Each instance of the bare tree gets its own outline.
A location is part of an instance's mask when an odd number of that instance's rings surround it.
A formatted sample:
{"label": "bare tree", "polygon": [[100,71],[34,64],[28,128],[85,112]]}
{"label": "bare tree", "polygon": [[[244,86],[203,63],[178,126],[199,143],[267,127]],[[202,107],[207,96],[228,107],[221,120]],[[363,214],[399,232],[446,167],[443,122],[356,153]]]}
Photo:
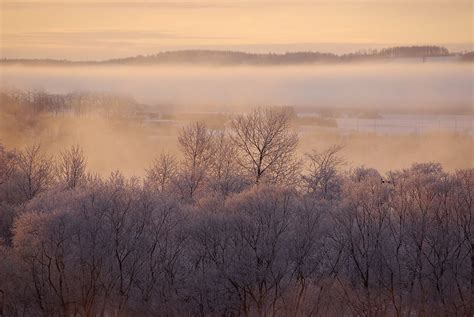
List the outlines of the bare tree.
{"label": "bare tree", "polygon": [[213,132],[207,128],[205,124],[197,122],[183,128],[178,137],[179,147],[183,155],[183,159],[180,176],[178,182],[178,186],[184,199],[193,199],[197,191],[203,184],[207,173],[212,163],[214,150],[213,141]]}
{"label": "bare tree", "polygon": [[390,189],[380,182],[380,176],[376,171],[361,169],[354,170],[354,174],[344,187],[344,198],[339,210],[332,214],[336,225],[334,232],[335,237],[343,237],[346,246],[345,253],[344,269],[347,276],[345,281],[341,276],[339,281],[346,299],[353,311],[362,316],[376,316],[381,315],[385,305],[383,296],[379,293],[374,293],[375,285],[382,285],[383,271],[382,250],[390,208],[389,202]]}
{"label": "bare tree", "polygon": [[58,171],[60,180],[65,184],[66,188],[71,189],[75,188],[85,177],[87,163],[86,159],[83,154],[83,150],[77,145],[76,145],[65,151],[60,154],[60,158],[59,162]]}
{"label": "bare tree", "polygon": [[0,185],[2,185],[8,181],[11,177],[14,172],[15,168],[15,154],[12,152],[5,150],[5,149],[0,143]]}
{"label": "bare tree", "polygon": [[150,186],[154,189],[160,192],[168,191],[169,190],[173,180],[176,176],[177,172],[177,167],[176,158],[172,155],[167,153],[163,153],[156,159],[154,159],[152,164],[150,168],[146,170],[146,184]]}
{"label": "bare tree", "polygon": [[452,305],[455,309],[453,314],[468,315],[474,313],[474,169],[472,169],[459,170],[455,172],[452,178],[452,194],[445,206],[451,209],[447,212],[446,219],[454,222],[449,235],[456,239],[456,246],[450,246],[448,250],[452,252],[452,256],[450,268],[452,275],[449,280],[456,283],[449,294],[455,299],[459,299],[457,305]]}
{"label": "bare tree", "polygon": [[20,179],[18,183],[19,190],[26,200],[29,200],[38,194],[46,190],[51,185],[54,180],[53,167],[53,162],[42,153],[40,145],[34,145],[28,147],[17,155],[17,164],[20,174]]}
{"label": "bare tree", "polygon": [[[16,214],[14,206],[17,201],[17,194],[15,190],[12,196],[12,184],[14,181],[17,173],[16,160],[16,153],[6,150],[0,143],[0,241],[4,240],[8,244],[10,244],[12,236],[11,230],[13,226],[14,219]],[[1,304],[0,306],[0,317],[1,315]]]}
{"label": "bare tree", "polygon": [[212,140],[213,133],[208,129],[204,123],[199,122],[195,122],[183,128],[178,137],[179,146],[184,158],[184,164],[188,166],[209,166],[211,162],[213,153]]}
{"label": "bare tree", "polygon": [[298,141],[298,135],[290,130],[290,121],[292,114],[287,108],[257,108],[249,113],[237,116],[232,120],[231,125],[234,133],[231,136],[240,153],[239,162],[248,172],[254,178],[255,183],[259,183],[262,179],[272,183],[282,182],[284,178],[287,178],[292,175],[294,170],[299,168],[300,162],[296,159],[294,154]]}
{"label": "bare tree", "polygon": [[339,170],[345,163],[344,159],[339,154],[343,147],[342,145],[333,145],[326,150],[319,152],[314,150],[306,155],[309,160],[309,174],[302,177],[305,184],[306,190],[310,193],[316,194],[326,199],[334,198],[340,191],[340,179]]}
{"label": "bare tree", "polygon": [[237,160],[237,149],[234,143],[230,139],[224,129],[216,133],[214,137],[214,144],[215,148],[212,165],[210,171],[210,179],[209,183],[210,188],[225,197],[232,193],[235,193],[243,190],[248,183],[248,179],[244,177],[242,169]]}
{"label": "bare tree", "polygon": [[220,295],[238,315],[251,316],[274,316],[284,308],[283,296],[289,287],[291,272],[290,250],[292,246],[290,223],[297,208],[296,197],[293,191],[275,186],[259,186],[239,194],[227,201],[226,207],[216,214],[210,214],[205,221],[200,221],[193,235],[194,244],[192,249],[196,252],[198,272],[206,270],[208,279],[218,281]]}

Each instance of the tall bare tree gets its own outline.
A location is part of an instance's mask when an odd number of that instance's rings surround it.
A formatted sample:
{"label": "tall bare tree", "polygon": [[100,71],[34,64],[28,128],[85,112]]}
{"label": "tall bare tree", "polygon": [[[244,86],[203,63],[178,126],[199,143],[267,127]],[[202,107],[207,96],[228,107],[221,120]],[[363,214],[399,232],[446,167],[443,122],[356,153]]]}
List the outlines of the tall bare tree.
{"label": "tall bare tree", "polygon": [[345,163],[344,159],[339,154],[343,147],[342,145],[334,145],[323,151],[319,152],[315,150],[306,154],[309,161],[309,174],[302,177],[307,191],[311,193],[326,199],[332,198],[340,192],[340,183],[341,178],[339,172],[339,170]]}
{"label": "tall bare tree", "polygon": [[54,166],[53,161],[42,153],[40,145],[37,144],[26,148],[25,150],[20,152],[17,157],[17,165],[19,170],[20,178],[18,185],[20,192],[26,200],[29,200],[38,194],[46,190],[51,185],[54,180],[54,172],[53,174]]}
{"label": "tall bare tree", "polygon": [[225,130],[219,130],[214,137],[214,144],[215,148],[213,162],[210,172],[210,177],[209,184],[210,188],[225,197],[232,193],[235,193],[243,190],[248,183],[248,179],[243,174],[242,169],[238,163],[237,158],[237,148],[231,140]]}
{"label": "tall bare tree", "polygon": [[58,171],[60,180],[65,184],[66,188],[71,189],[75,188],[85,177],[87,162],[84,156],[82,148],[76,145],[65,151],[61,153],[59,162]]}
{"label": "tall bare tree", "polygon": [[178,185],[180,191],[185,199],[193,199],[196,192],[204,182],[208,170],[212,164],[214,151],[213,140],[213,132],[207,128],[204,123],[196,122],[183,128],[178,137],[179,147],[183,156],[183,160],[181,168],[180,178]]}
{"label": "tall bare tree", "polygon": [[290,124],[292,112],[285,108],[257,108],[246,114],[236,116],[231,123],[233,131],[232,140],[239,150],[239,162],[248,172],[258,184],[263,178],[268,182],[273,183],[277,183],[291,178],[299,167],[300,163],[295,157],[295,152],[298,142],[298,135],[290,129]]}
{"label": "tall bare tree", "polygon": [[157,191],[162,192],[169,190],[173,180],[176,176],[177,170],[177,166],[176,159],[173,155],[166,153],[162,153],[158,158],[154,160],[150,168],[146,170],[146,184],[150,186]]}
{"label": "tall bare tree", "polygon": [[7,182],[11,177],[15,169],[15,155],[13,152],[7,151],[0,143],[0,185],[1,185]]}

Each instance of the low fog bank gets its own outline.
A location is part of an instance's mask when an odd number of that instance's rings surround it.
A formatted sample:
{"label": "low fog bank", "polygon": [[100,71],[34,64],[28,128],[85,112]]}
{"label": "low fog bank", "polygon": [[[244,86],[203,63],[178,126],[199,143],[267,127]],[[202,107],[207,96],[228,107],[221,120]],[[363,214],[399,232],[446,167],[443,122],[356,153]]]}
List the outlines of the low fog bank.
{"label": "low fog bank", "polygon": [[[213,128],[223,129],[231,116],[256,106],[292,106],[297,114],[293,124],[300,137],[298,152],[301,156],[312,148],[324,149],[337,142],[346,144],[343,153],[352,166],[362,165],[371,166],[381,171],[409,166],[413,162],[438,161],[448,170],[474,167],[473,146],[473,65],[445,63],[394,63],[377,64],[329,65],[262,67],[173,67],[161,66],[39,67],[0,66],[0,91],[16,88],[20,91],[45,91],[41,108],[71,97],[72,107],[77,103],[81,104],[81,111],[45,112],[31,112],[7,98],[0,99],[0,142],[10,148],[20,149],[29,144],[40,142],[45,150],[54,153],[73,144],[81,145],[88,157],[90,169],[105,174],[119,168],[127,175],[140,175],[153,158],[163,152],[175,153],[177,136],[181,128],[189,122],[203,121]],[[382,126],[387,113],[403,113],[416,116],[438,116],[430,120],[430,130],[420,126],[426,122],[415,117],[409,127],[405,128],[406,120],[393,127],[393,120]],[[88,112],[99,108],[105,111]],[[49,94],[57,94],[51,100]],[[453,118],[453,113],[462,116]]]}
{"label": "low fog bank", "polygon": [[403,63],[393,62],[349,65],[327,65],[260,67],[144,66],[33,67],[21,66],[0,66],[0,84],[4,87],[14,87],[22,89],[42,89],[55,93],[67,93],[77,91],[90,91],[126,94],[132,96],[140,103],[166,105],[189,111],[212,111],[229,112],[238,111],[242,108],[266,105],[277,106],[291,106],[310,112],[316,109],[361,109],[379,112],[413,112],[472,113],[473,83],[473,64],[436,63],[432,62]]}
{"label": "low fog bank", "polygon": [[[39,141],[47,153],[57,153],[66,148],[79,143],[87,157],[91,170],[107,176],[113,171],[119,169],[129,176],[135,175],[142,176],[144,172],[144,167],[149,166],[154,159],[163,152],[176,153],[176,144],[179,128],[164,128],[160,130],[161,136],[151,136],[147,128],[124,122],[111,122],[98,119],[73,119],[64,121],[46,120],[42,123],[43,129],[39,127],[26,134],[20,136],[18,132],[9,132],[2,128],[0,130],[0,139],[7,147],[20,149]],[[334,144],[343,143],[346,147],[342,150],[342,154],[349,162],[348,168],[361,165],[373,167],[381,172],[408,167],[414,162],[423,162],[432,161],[441,163],[446,170],[451,171],[462,168],[474,168],[473,138],[468,136],[445,134],[428,134],[415,136],[405,135],[394,136],[380,135],[355,134],[344,137],[335,132],[320,131],[306,136],[301,137],[298,152],[300,156],[312,148],[323,150]],[[50,123],[48,127],[43,126]]]}

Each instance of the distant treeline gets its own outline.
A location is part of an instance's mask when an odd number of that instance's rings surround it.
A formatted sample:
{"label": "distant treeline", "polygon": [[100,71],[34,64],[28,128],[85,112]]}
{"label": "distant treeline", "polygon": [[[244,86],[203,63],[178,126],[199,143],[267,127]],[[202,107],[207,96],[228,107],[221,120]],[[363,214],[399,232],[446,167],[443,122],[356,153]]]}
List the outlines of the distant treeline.
{"label": "distant treeline", "polygon": [[118,65],[141,64],[207,64],[230,65],[274,65],[297,64],[322,63],[340,63],[360,61],[364,61],[383,60],[397,58],[419,58],[457,56],[462,60],[472,60],[472,52],[463,54],[457,54],[449,52],[448,48],[437,46],[401,46],[375,50],[366,50],[353,53],[339,55],[332,53],[310,52],[294,52],[281,54],[269,53],[261,54],[230,51],[208,50],[188,50],[161,52],[156,54],[143,56],[142,55],[118,59],[112,59],[101,61],[76,61],[45,59],[6,59],[0,60],[1,64],[30,64],[35,65],[39,64],[56,65],[83,65],[87,64],[98,65]]}
{"label": "distant treeline", "polygon": [[41,113],[61,114],[82,115],[93,113],[99,113],[105,115],[129,114],[140,109],[140,105],[131,97],[107,93],[89,92],[76,92],[65,94],[53,94],[43,91],[26,91],[9,89],[9,90],[0,91],[0,104],[4,107],[4,111],[12,110],[16,112]]}
{"label": "distant treeline", "polygon": [[462,55],[462,61],[469,62],[473,62],[474,60],[474,51],[470,51],[472,52],[468,52]]}

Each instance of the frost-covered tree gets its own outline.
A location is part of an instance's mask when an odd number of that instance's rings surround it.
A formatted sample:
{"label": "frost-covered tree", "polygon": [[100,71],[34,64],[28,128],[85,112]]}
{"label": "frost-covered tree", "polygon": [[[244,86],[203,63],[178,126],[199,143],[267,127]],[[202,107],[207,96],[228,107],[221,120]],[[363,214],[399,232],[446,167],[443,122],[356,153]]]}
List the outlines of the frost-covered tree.
{"label": "frost-covered tree", "polygon": [[193,200],[199,190],[203,187],[210,168],[213,162],[214,149],[213,138],[214,134],[212,130],[208,129],[205,124],[197,122],[184,127],[181,131],[178,137],[179,148],[183,157],[177,181],[177,185],[182,197],[186,200]]}
{"label": "frost-covered tree", "polygon": [[145,184],[155,190],[159,192],[168,192],[172,190],[173,183],[175,182],[178,170],[177,158],[170,154],[166,153],[162,153],[159,157],[153,160],[152,164],[146,171]]}
{"label": "frost-covered tree", "polygon": [[334,145],[323,151],[319,152],[315,150],[306,154],[308,162],[308,173],[303,176],[304,187],[308,193],[317,197],[328,199],[336,198],[340,194],[341,188],[341,182],[342,178],[340,168],[346,163],[339,153],[344,148],[340,145]]}
{"label": "frost-covered tree", "polygon": [[18,179],[17,186],[19,191],[22,195],[24,200],[30,200],[38,194],[47,190],[52,184],[54,180],[54,166],[53,161],[42,152],[40,145],[33,145],[27,147],[18,153],[16,161],[16,165],[18,169]]}
{"label": "frost-covered tree", "polygon": [[238,150],[224,129],[215,133],[213,143],[215,148],[212,163],[209,172],[209,188],[218,194],[224,197],[241,191],[249,185],[249,181],[238,162]]}
{"label": "frost-covered tree", "polygon": [[[7,316],[155,316],[210,315],[279,316],[408,316],[417,315],[470,316],[473,308],[473,213],[474,181],[472,169],[447,172],[437,163],[417,163],[408,168],[389,172],[383,176],[375,169],[359,167],[341,174],[334,163],[326,164],[318,152],[311,173],[304,175],[310,181],[321,175],[313,191],[293,183],[269,184],[264,172],[258,186],[248,179],[248,170],[243,170],[240,150],[226,132],[213,132],[195,124],[184,130],[182,135],[183,157],[176,174],[172,172],[174,160],[166,155],[148,170],[145,180],[115,172],[108,176],[83,177],[77,186],[55,186],[49,173],[51,162],[35,147],[17,154],[4,150],[0,159],[10,166],[3,166],[0,202],[2,239],[0,245],[0,312]],[[178,189],[181,173],[193,172],[192,166],[202,168],[202,177],[191,199]],[[26,175],[31,175],[33,194],[28,198]],[[324,196],[324,182],[331,184]]]}
{"label": "frost-covered tree", "polygon": [[265,182],[272,183],[291,184],[296,180],[300,166],[300,162],[295,156],[295,152],[298,142],[298,137],[296,133],[291,130],[290,124],[292,112],[285,108],[257,108],[247,113],[234,117],[231,123],[232,130],[231,137],[239,152],[239,163],[253,179],[255,183]]}
{"label": "frost-covered tree", "polygon": [[68,189],[73,189],[86,179],[86,175],[87,161],[83,153],[83,149],[76,145],[62,152],[60,155],[58,167],[58,173],[59,179],[64,185]]}

